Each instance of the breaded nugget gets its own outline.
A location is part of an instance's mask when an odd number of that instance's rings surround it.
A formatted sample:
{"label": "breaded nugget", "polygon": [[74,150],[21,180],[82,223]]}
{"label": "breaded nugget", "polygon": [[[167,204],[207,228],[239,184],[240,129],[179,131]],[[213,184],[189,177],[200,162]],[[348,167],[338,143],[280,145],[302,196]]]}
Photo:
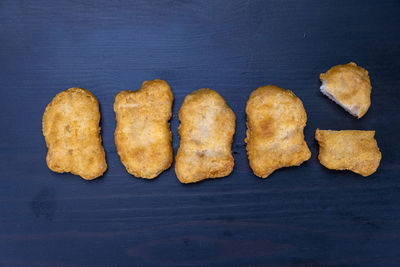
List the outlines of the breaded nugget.
{"label": "breaded nugget", "polygon": [[338,65],[333,67],[325,73],[320,74],[320,79],[322,83],[320,90],[321,92],[342,107],[348,112],[354,116],[360,118],[365,115],[370,106],[371,102],[370,98],[371,92],[371,85],[368,71],[358,66],[353,62],[343,65]]}
{"label": "breaded nugget", "polygon": [[42,121],[43,133],[48,148],[47,159],[47,165],[52,171],[61,173],[68,172],[78,175],[87,180],[95,179],[100,176],[106,171],[107,167],[104,150],[102,146],[99,123],[100,119],[100,114],[98,101],[90,91],[79,88],[71,88],[56,95],[52,101],[47,106],[44,113]]}
{"label": "breaded nugget", "polygon": [[234,164],[231,147],[235,130],[235,116],[233,112],[226,103],[224,99],[216,91],[209,89],[199,89],[186,96],[182,105],[179,111],[179,118],[181,123],[178,129],[180,137],[180,145],[176,156],[175,171],[177,176],[181,183],[194,183],[209,178],[216,178],[229,175],[232,171]]}
{"label": "breaded nugget", "polygon": [[277,169],[284,167],[297,166],[310,158],[311,153],[304,139],[303,130],[306,124],[307,116],[301,100],[291,91],[280,88],[269,84],[268,86],[260,87],[251,93],[246,107],[247,121],[247,128],[246,147],[250,165],[255,175],[262,178],[266,178]]}
{"label": "breaded nugget", "polygon": [[157,79],[152,81],[145,81],[140,89],[136,91],[122,91],[115,96],[114,109],[116,116],[117,124],[115,132],[115,142],[120,159],[128,172],[137,177],[151,179],[156,177],[162,172],[170,167],[173,159],[173,152],[171,144],[172,138],[169,121],[172,114],[173,95],[167,81]]}
{"label": "breaded nugget", "polygon": [[340,131],[326,130],[322,130],[316,129],[315,138],[318,142],[320,147],[318,157],[322,165],[329,169],[340,170],[349,170],[359,174],[365,177],[374,173],[380,164],[381,156],[377,143],[374,137],[376,131],[344,130]]}

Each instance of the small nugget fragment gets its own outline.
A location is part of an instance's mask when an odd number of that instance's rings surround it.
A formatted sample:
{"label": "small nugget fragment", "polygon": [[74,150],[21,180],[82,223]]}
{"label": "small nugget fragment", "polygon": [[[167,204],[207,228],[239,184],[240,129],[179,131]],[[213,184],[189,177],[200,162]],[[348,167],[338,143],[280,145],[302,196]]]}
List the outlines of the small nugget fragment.
{"label": "small nugget fragment", "polygon": [[370,97],[371,93],[371,85],[368,71],[358,66],[353,62],[343,65],[338,65],[333,67],[325,73],[320,74],[320,79],[322,83],[320,90],[323,94],[327,96],[355,117],[360,118],[365,115],[369,108],[371,103]]}
{"label": "small nugget fragment", "polygon": [[320,147],[318,157],[322,165],[329,169],[340,170],[349,170],[359,174],[365,177],[374,173],[380,164],[381,156],[377,143],[374,137],[376,131],[344,130],[340,131],[328,130],[322,130],[316,129],[315,138],[318,142]]}
{"label": "small nugget fragment", "polygon": [[209,178],[223,177],[229,175],[232,171],[234,164],[231,147],[235,130],[235,116],[233,112],[226,103],[224,99],[215,91],[210,89],[200,89],[186,96],[179,112],[179,119],[181,123],[178,129],[180,137],[180,146],[178,150],[176,158],[175,171],[177,176],[181,183],[194,183]]}
{"label": "small nugget fragment", "polygon": [[90,91],[79,88],[71,88],[56,95],[52,101],[47,106],[44,113],[42,121],[43,132],[48,150],[46,161],[48,166],[52,171],[60,173],[69,172],[78,175],[87,180],[95,179],[100,176],[106,171],[107,167],[104,150],[102,146],[99,123],[100,119],[100,114],[98,101]]}
{"label": "small nugget fragment", "polygon": [[169,168],[173,159],[173,152],[171,144],[172,138],[169,121],[171,117],[172,113],[173,94],[167,81],[157,79],[152,81],[145,81],[140,89],[136,91],[122,91],[115,96],[114,109],[116,116],[117,126],[114,134],[117,151],[123,164],[129,173],[137,177],[152,179],[156,177],[163,171]]}
{"label": "small nugget fragment", "polygon": [[291,91],[280,88],[269,84],[268,86],[260,87],[251,93],[246,107],[247,121],[247,128],[246,147],[250,165],[255,175],[262,178],[266,178],[277,169],[284,167],[297,166],[310,158],[311,153],[304,139],[303,129],[306,126],[307,116],[301,100]]}

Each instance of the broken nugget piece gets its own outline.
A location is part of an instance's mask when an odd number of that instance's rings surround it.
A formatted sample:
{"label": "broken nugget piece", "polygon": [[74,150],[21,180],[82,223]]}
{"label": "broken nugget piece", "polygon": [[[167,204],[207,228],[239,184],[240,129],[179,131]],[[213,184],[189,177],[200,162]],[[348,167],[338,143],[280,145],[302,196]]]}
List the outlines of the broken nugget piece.
{"label": "broken nugget piece", "polygon": [[100,114],[98,101],[90,91],[80,88],[71,88],[56,95],[52,101],[46,107],[42,120],[42,128],[48,150],[46,159],[48,167],[53,171],[58,173],[69,172],[78,175],[87,180],[95,179],[100,176],[106,171],[107,167],[104,150],[102,146],[99,123],[100,119]]}
{"label": "broken nugget piece", "polygon": [[157,79],[152,81],[145,81],[140,89],[136,91],[122,91],[115,96],[114,108],[117,123],[114,137],[117,151],[123,164],[128,172],[137,177],[151,179],[156,177],[162,172],[170,167],[173,159],[173,152],[171,144],[172,138],[169,121],[172,114],[173,94],[167,81]]}
{"label": "broken nugget piece", "polygon": [[271,85],[259,87],[259,88],[252,92],[246,105],[247,123],[247,129],[245,142],[250,165],[255,175],[263,178],[267,177],[276,170],[283,167],[297,166],[310,158],[311,153],[304,139],[303,129],[306,126],[307,116],[301,100],[291,91]]}
{"label": "broken nugget piece", "polygon": [[381,155],[377,143],[374,137],[376,131],[346,130],[339,131],[329,130],[322,130],[316,129],[315,138],[318,142],[320,147],[318,157],[322,165],[329,169],[340,170],[349,170],[359,174],[365,177],[375,173],[380,163]]}
{"label": "broken nugget piece", "polygon": [[181,123],[178,129],[180,137],[180,145],[176,157],[175,170],[177,177],[181,183],[194,183],[209,178],[223,177],[229,175],[232,171],[234,164],[231,147],[235,130],[235,116],[233,112],[226,103],[224,99],[216,91],[209,89],[200,89],[186,96],[182,105],[179,111],[179,119]]}
{"label": "broken nugget piece", "polygon": [[320,79],[322,83],[320,90],[322,93],[342,107],[348,112],[358,118],[362,118],[368,110],[371,104],[370,96],[371,94],[371,85],[368,71],[361,67],[357,66],[355,62],[351,62],[344,65],[338,65],[333,67],[325,73],[320,74]]}

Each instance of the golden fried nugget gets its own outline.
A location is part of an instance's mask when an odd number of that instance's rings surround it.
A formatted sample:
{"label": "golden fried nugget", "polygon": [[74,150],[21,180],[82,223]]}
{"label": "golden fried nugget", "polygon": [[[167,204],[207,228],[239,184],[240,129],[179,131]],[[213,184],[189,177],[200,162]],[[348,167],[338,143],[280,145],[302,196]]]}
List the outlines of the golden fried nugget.
{"label": "golden fried nugget", "polygon": [[115,96],[114,109],[116,116],[117,124],[114,136],[118,153],[123,164],[129,173],[137,177],[151,179],[156,177],[163,171],[169,168],[173,159],[173,152],[171,144],[172,138],[169,121],[172,114],[173,95],[167,81],[157,79],[152,81],[145,81],[140,89],[136,91],[122,91]]}
{"label": "golden fried nugget", "polygon": [[290,166],[297,166],[310,158],[311,153],[304,139],[303,130],[306,124],[307,116],[301,100],[291,91],[280,88],[269,84],[268,86],[260,87],[251,93],[246,107],[247,121],[247,128],[246,147],[250,165],[255,175],[262,178],[266,178],[277,169]]}
{"label": "golden fried nugget", "polygon": [[374,137],[376,131],[344,130],[340,131],[326,130],[322,130],[316,129],[315,138],[318,142],[320,147],[318,157],[322,165],[329,169],[342,170],[349,170],[359,174],[365,177],[374,173],[380,164],[381,156],[377,143]]}
{"label": "golden fried nugget", "polygon": [[100,119],[100,114],[98,101],[90,91],[79,88],[71,88],[56,95],[52,101],[47,106],[44,113],[42,121],[43,133],[48,148],[47,159],[47,165],[52,171],[61,173],[68,172],[78,175],[87,180],[95,179],[100,176],[106,171],[107,167],[104,150],[102,146],[99,123]]}
{"label": "golden fried nugget", "polygon": [[181,183],[194,183],[209,178],[215,178],[227,176],[231,173],[234,165],[234,161],[231,150],[231,147],[235,130],[235,116],[233,112],[226,103],[224,99],[216,91],[209,89],[199,89],[186,96],[182,105],[179,111],[179,118],[181,123],[178,129],[180,137],[180,145],[176,156],[175,171],[177,176]]}
{"label": "golden fried nugget", "polygon": [[320,74],[320,79],[322,83],[320,90],[321,92],[342,107],[348,112],[354,116],[360,118],[365,115],[370,106],[371,102],[370,98],[371,92],[371,85],[368,71],[358,66],[353,62],[343,65],[338,65],[333,67],[325,73]]}

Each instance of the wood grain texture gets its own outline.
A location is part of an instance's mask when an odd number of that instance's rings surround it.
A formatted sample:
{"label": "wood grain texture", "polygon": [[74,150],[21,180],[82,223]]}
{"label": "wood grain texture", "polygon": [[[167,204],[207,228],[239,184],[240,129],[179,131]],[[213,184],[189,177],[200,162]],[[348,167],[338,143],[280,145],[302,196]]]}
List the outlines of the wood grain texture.
{"label": "wood grain texture", "polygon": [[[400,260],[398,249],[400,245],[400,146],[398,140],[400,105],[399,81],[400,65],[400,4],[398,0],[378,1],[294,1],[199,1],[45,0],[32,1],[2,0],[0,6],[0,199],[0,266],[160,266],[164,265],[225,266],[242,265],[327,266],[377,266],[396,265]],[[171,126],[175,153],[179,143],[177,114],[185,95],[197,89],[207,87],[218,91],[236,114],[237,124],[233,147],[235,167],[229,178],[203,182],[195,185],[181,185],[175,177],[173,166],[153,181],[132,179],[119,160],[114,144],[115,117],[112,107],[115,95],[122,90],[138,90],[143,80],[164,79],[170,84],[175,97]],[[256,178],[249,167],[245,150],[245,103],[251,91],[265,84],[272,84],[291,90],[302,100],[308,116],[305,137],[312,153],[311,159],[299,167],[280,169],[264,181]],[[84,181],[72,175],[51,173],[45,164],[46,148],[41,131],[41,119],[45,107],[57,93],[74,86],[87,88],[98,98],[102,115],[102,135],[109,168],[104,177],[91,182]],[[376,137],[383,156],[378,172],[366,179],[352,173],[326,170],[317,160],[318,145],[313,137],[316,127],[323,129],[347,129],[376,130]],[[352,61],[369,70],[372,84],[372,106],[361,120],[355,119],[320,93],[318,75],[333,66]]]}

